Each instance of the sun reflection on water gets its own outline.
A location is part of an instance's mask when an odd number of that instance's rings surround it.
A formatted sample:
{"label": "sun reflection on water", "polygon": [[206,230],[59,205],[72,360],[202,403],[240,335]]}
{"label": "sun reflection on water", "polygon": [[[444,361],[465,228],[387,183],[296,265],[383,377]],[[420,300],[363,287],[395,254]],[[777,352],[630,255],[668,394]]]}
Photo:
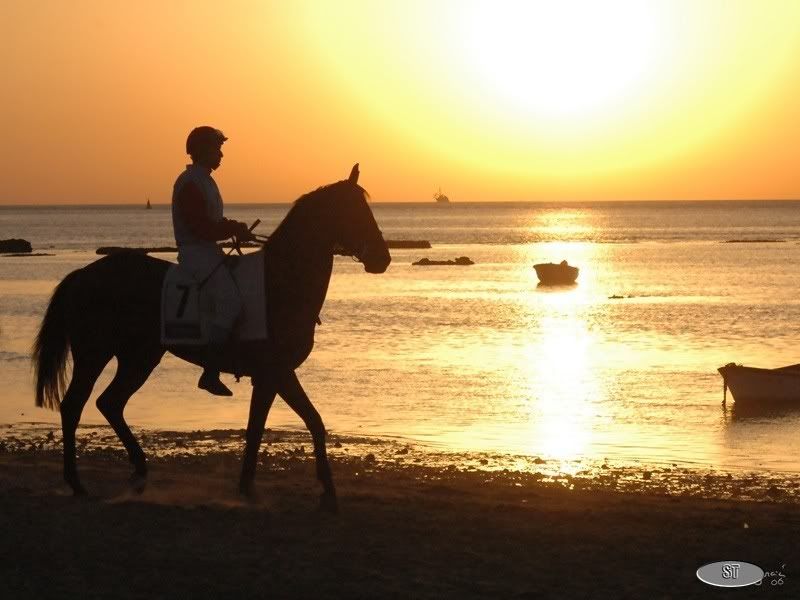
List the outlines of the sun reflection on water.
{"label": "sun reflection on water", "polygon": [[539,320],[539,334],[536,340],[529,344],[522,353],[527,375],[527,390],[529,397],[529,435],[537,451],[556,459],[567,460],[584,454],[591,440],[592,425],[591,420],[593,400],[598,386],[593,379],[591,367],[592,340],[585,323],[580,317],[563,313],[559,315],[546,315]]}
{"label": "sun reflection on water", "polygon": [[[590,453],[596,414],[603,395],[603,384],[598,378],[598,353],[600,345],[591,330],[589,310],[597,293],[590,274],[603,251],[596,245],[571,242],[552,242],[525,246],[524,251],[527,255],[520,267],[530,271],[531,287],[520,294],[520,314],[525,316],[520,332],[523,341],[515,357],[515,372],[521,375],[508,381],[507,397],[524,398],[524,415],[519,415],[529,426],[520,429],[519,446],[527,448],[530,453],[561,461],[572,461]],[[531,266],[538,262],[558,262],[565,260],[581,269],[577,285],[565,287],[537,286],[537,278]],[[592,225],[571,220],[565,226],[564,233],[578,227],[584,230]]]}
{"label": "sun reflection on water", "polygon": [[530,231],[543,239],[556,240],[564,240],[587,239],[595,230],[595,226],[590,222],[590,218],[586,211],[578,210],[563,210],[543,213],[529,227]]}

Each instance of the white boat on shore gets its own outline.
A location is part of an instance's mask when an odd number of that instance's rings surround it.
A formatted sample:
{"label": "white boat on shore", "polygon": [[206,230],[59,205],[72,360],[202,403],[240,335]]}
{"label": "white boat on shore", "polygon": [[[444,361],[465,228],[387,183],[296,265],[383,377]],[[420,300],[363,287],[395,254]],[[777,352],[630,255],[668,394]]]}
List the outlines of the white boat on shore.
{"label": "white boat on shore", "polygon": [[786,404],[793,403],[800,405],[800,363],[774,369],[766,369],[746,366],[730,363],[717,369],[723,378],[726,393],[729,388],[734,400],[738,403]]}

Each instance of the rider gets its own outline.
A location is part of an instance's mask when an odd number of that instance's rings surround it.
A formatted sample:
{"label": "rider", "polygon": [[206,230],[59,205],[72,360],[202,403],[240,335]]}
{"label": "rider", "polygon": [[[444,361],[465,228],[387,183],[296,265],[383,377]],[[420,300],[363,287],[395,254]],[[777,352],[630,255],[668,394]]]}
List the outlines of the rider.
{"label": "rider", "polygon": [[200,282],[208,276],[205,287],[214,300],[214,310],[209,329],[209,343],[205,357],[204,369],[197,386],[215,395],[232,396],[232,391],[219,380],[220,365],[235,322],[242,310],[242,302],[236,285],[228,268],[224,263],[224,254],[215,242],[235,237],[241,242],[253,238],[246,224],[224,218],[222,198],[211,172],[219,167],[223,156],[221,146],[227,139],[220,130],[207,126],[199,126],[190,132],[186,141],[186,151],[193,161],[178,177],[173,187],[172,206],[173,229],[178,249],[178,262],[189,269]]}

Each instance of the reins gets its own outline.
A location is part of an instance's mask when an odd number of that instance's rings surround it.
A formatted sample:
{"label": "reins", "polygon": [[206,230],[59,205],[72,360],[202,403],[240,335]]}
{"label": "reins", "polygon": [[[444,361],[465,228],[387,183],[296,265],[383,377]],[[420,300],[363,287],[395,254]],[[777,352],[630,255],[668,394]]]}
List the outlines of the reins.
{"label": "reins", "polygon": [[[214,267],[210,273],[198,283],[198,290],[201,290],[204,286],[217,270],[230,256],[234,250],[241,256],[243,255],[241,248],[241,243],[238,238],[238,237],[233,236],[233,244],[231,248],[219,262]],[[269,239],[268,236],[257,236],[251,232],[261,223],[260,219],[256,219],[247,231],[251,233],[254,240],[263,244]]]}

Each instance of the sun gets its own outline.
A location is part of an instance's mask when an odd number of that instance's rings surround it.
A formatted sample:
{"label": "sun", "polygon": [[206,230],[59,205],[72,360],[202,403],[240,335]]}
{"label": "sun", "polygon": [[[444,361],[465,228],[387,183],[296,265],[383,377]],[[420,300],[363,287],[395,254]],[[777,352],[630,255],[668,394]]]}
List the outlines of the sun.
{"label": "sun", "polygon": [[560,0],[556,2],[530,0],[471,4],[462,14],[461,33],[465,59],[470,68],[474,85],[515,112],[543,118],[586,118],[620,111],[648,86],[648,81],[658,76],[665,48],[665,17],[661,4],[637,1],[603,1]]}

